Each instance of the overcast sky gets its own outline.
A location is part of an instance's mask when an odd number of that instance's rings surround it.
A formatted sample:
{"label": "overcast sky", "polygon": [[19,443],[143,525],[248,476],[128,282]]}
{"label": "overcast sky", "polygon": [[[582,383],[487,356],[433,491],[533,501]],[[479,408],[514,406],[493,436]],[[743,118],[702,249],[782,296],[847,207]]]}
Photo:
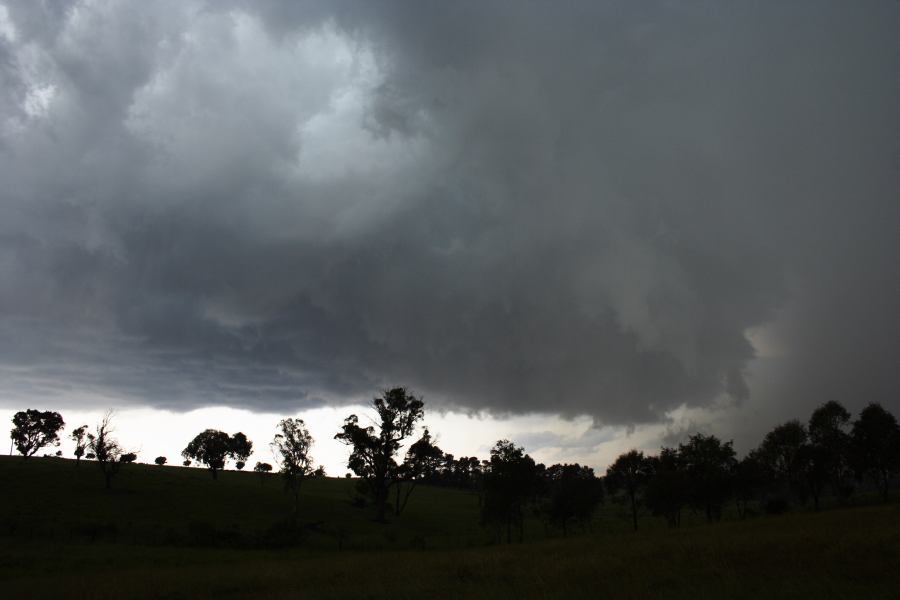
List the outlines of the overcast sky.
{"label": "overcast sky", "polygon": [[[900,2],[719,2],[212,2],[0,1],[0,407],[4,416],[24,407],[44,407],[93,420],[105,407],[117,408],[132,445],[146,447],[139,423],[179,421],[187,432],[220,422],[269,430],[280,415],[320,419],[323,445],[346,414],[387,386],[406,385],[425,397],[428,420],[457,455],[485,451],[496,438],[510,436],[547,460],[583,460],[600,467],[615,449],[675,442],[693,431],[715,431],[745,450],[773,425],[835,398],[855,412],[870,401],[900,412]],[[338,450],[323,450],[329,466],[343,462]],[[180,432],[170,443],[173,457],[185,443]]]}

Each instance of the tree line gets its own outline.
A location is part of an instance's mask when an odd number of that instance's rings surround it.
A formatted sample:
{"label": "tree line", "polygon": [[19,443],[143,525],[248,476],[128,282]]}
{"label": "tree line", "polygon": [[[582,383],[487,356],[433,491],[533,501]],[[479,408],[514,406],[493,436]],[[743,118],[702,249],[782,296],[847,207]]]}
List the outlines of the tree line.
{"label": "tree line", "polygon": [[[510,440],[498,440],[485,461],[472,456],[457,458],[439,449],[427,427],[411,442],[424,417],[424,402],[401,386],[385,391],[371,403],[375,414],[372,424],[363,427],[357,414],[349,415],[334,438],[349,446],[348,468],[358,477],[356,503],[372,507],[374,519],[381,522],[401,516],[418,484],[447,486],[469,490],[477,495],[482,521],[497,541],[522,540],[526,516],[534,514],[566,535],[573,527],[588,528],[595,510],[605,497],[624,506],[635,531],[643,513],[663,518],[670,527],[678,527],[685,510],[704,516],[709,522],[721,519],[725,506],[732,502],[740,518],[759,510],[775,514],[796,505],[818,507],[825,494],[844,502],[868,479],[886,502],[892,480],[900,471],[900,427],[895,416],[878,404],[868,404],[854,421],[842,404],[830,400],[816,409],[806,424],[795,419],[777,426],[749,453],[739,460],[731,442],[698,432],[676,447],[664,447],[654,456],[635,449],[621,454],[599,478],[590,467],[577,464],[541,465]],[[324,475],[324,467],[314,468],[311,450],[314,440],[302,419],[281,419],[271,445],[287,492],[292,493],[294,519],[300,515],[300,488],[305,479]],[[211,428],[198,434],[183,450],[184,465],[203,464],[215,478],[231,459],[242,470],[254,446],[241,431],[231,435]],[[136,454],[125,451],[112,436],[111,412],[91,432],[85,425],[71,431],[77,464],[82,457],[96,460],[107,488],[123,463],[135,462]],[[12,440],[25,459],[47,446],[59,445],[59,435],[66,424],[57,412],[28,409],[13,416]],[[271,464],[259,461],[253,469],[262,477],[274,470]],[[400,457],[401,446],[410,441],[406,453]],[[166,464],[166,457],[158,457],[155,464]]]}

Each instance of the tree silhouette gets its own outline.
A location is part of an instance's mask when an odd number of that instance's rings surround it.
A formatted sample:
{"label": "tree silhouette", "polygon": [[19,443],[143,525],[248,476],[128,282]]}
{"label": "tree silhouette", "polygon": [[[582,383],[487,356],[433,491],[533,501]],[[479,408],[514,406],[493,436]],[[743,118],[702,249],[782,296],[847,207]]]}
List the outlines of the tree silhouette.
{"label": "tree silhouette", "polygon": [[347,467],[361,477],[376,506],[376,520],[382,523],[385,519],[389,489],[397,480],[397,465],[394,457],[399,449],[401,442],[412,434],[416,425],[424,415],[423,402],[401,386],[384,392],[382,396],[374,399],[373,404],[378,415],[377,434],[374,426],[361,427],[357,415],[350,415],[335,438],[352,448]]}
{"label": "tree silhouette", "polygon": [[[395,515],[399,516],[405,508],[411,494],[419,482],[430,478],[438,469],[444,456],[440,448],[433,443],[429,430],[425,428],[422,437],[410,446],[404,461],[397,470],[395,506]],[[400,493],[405,483],[405,493]]]}
{"label": "tree silhouette", "polygon": [[747,515],[750,503],[757,500],[761,491],[769,484],[766,469],[759,456],[758,451],[754,450],[734,465],[732,481],[733,485],[733,491],[739,517],[744,519]]}
{"label": "tree silhouette", "polygon": [[76,465],[80,464],[80,460],[85,454],[88,442],[87,435],[88,425],[84,425],[73,430],[70,435],[70,439],[74,441],[75,445],[74,454],[76,458]]}
{"label": "tree silhouette", "polygon": [[516,446],[508,440],[499,440],[491,450],[490,469],[485,475],[485,493],[482,509],[482,523],[495,526],[496,538],[505,527],[507,544],[512,542],[512,533],[515,528],[520,542],[524,535],[524,509],[526,504],[534,495],[537,485],[537,466],[532,458],[524,453],[524,448]]}
{"label": "tree silhouette", "polygon": [[132,452],[128,452],[120,455],[119,458],[119,462],[125,464],[129,464],[135,462],[137,458],[136,454]]}
{"label": "tree silhouette", "polygon": [[60,413],[52,411],[41,411],[33,409],[16,412],[12,419],[14,426],[11,432],[11,437],[17,450],[26,458],[30,457],[48,445],[59,446],[59,432],[65,425]]}
{"label": "tree silhouette", "polygon": [[809,465],[808,434],[804,425],[797,420],[792,420],[776,427],[766,435],[758,451],[758,455],[771,480],[790,495],[804,502],[806,498],[806,490],[807,470]]}
{"label": "tree silhouette", "polygon": [[881,494],[884,501],[888,500],[891,477],[900,471],[900,427],[895,416],[876,403],[871,403],[862,410],[859,417],[853,424],[852,432],[853,458],[856,472],[860,478],[867,476],[871,477]]}
{"label": "tree silhouette", "polygon": [[677,449],[663,447],[658,456],[647,458],[648,464],[648,471],[652,474],[647,483],[644,498],[645,503],[654,515],[664,517],[669,527],[680,527],[682,509],[687,504],[689,497],[689,487],[681,457]]}
{"label": "tree silhouette", "polygon": [[268,463],[262,462],[257,462],[254,468],[254,472],[258,473],[260,477],[260,485],[264,484],[266,474],[270,473],[272,470],[272,465]]}
{"label": "tree silhouette", "polygon": [[736,456],[732,442],[723,443],[716,436],[697,434],[689,437],[687,443],[680,445],[678,453],[685,476],[689,492],[689,500],[692,507],[697,510],[703,511],[708,521],[720,519],[723,506],[731,494],[731,480],[736,460]]}
{"label": "tree silhouette", "polygon": [[835,401],[829,401],[820,406],[812,413],[808,426],[809,447],[808,454],[808,483],[813,497],[815,510],[819,509],[819,499],[825,486],[830,485],[835,496],[839,497],[847,494],[850,488],[846,483],[850,469],[850,453],[851,437],[849,432],[851,415],[841,404]]}
{"label": "tree silhouette", "polygon": [[167,458],[163,456],[159,456],[155,458],[154,463],[159,466],[162,466],[166,464],[167,460]]}
{"label": "tree silhouette", "polygon": [[543,512],[548,520],[562,529],[564,537],[568,534],[570,523],[574,521],[584,526],[588,524],[596,508],[603,499],[604,494],[602,481],[594,475],[593,468],[576,464],[554,464],[544,472],[547,491],[547,500]]}
{"label": "tree silhouette", "polygon": [[251,441],[247,438],[245,434],[241,432],[236,432],[231,439],[231,455],[236,461],[236,468],[241,471],[245,465],[247,460],[252,452],[253,445]]}
{"label": "tree silhouette", "polygon": [[643,452],[632,450],[619,456],[616,460],[607,470],[605,480],[606,486],[611,495],[622,494],[630,506],[633,528],[637,532],[638,525],[639,497],[645,488],[650,477],[653,464],[644,456]]}
{"label": "tree silhouette", "polygon": [[252,443],[240,432],[232,436],[219,430],[207,429],[196,436],[181,453],[187,461],[192,460],[205,465],[211,472],[213,479],[217,479],[218,471],[224,469],[227,459],[241,456],[242,461],[246,459],[252,449]]}
{"label": "tree silhouette", "polygon": [[106,489],[110,488],[112,479],[118,471],[120,466],[119,457],[124,453],[117,440],[111,437],[113,430],[111,425],[112,411],[108,411],[97,426],[94,433],[88,433],[88,447],[95,456],[104,478]]}
{"label": "tree silhouette", "polygon": [[[290,491],[294,497],[294,519],[299,515],[299,493],[303,480],[313,472],[313,459],[310,452],[314,440],[302,419],[288,418],[280,421],[278,425],[278,430],[272,443],[273,450],[277,453],[281,467],[280,471],[285,483],[285,491]],[[258,467],[266,463],[257,463]]]}

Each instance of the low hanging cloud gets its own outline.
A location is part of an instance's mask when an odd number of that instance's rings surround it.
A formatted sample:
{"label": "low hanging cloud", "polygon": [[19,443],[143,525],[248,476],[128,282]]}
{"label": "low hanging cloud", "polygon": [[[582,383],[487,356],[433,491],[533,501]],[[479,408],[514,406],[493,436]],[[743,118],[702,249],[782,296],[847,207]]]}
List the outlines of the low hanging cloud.
{"label": "low hanging cloud", "polygon": [[[622,425],[662,421],[675,408],[758,402],[772,416],[793,415],[831,395],[852,404],[873,400],[896,406],[900,292],[900,204],[899,6],[891,1],[860,6],[822,2],[724,7],[719,3],[573,3],[569,4],[336,2],[1,3],[0,32],[0,385],[8,402],[123,403],[183,410],[218,404],[273,411],[359,401],[383,386],[401,382],[424,394],[433,406],[499,414],[548,412]],[[749,330],[784,350],[776,359],[750,342]]]}

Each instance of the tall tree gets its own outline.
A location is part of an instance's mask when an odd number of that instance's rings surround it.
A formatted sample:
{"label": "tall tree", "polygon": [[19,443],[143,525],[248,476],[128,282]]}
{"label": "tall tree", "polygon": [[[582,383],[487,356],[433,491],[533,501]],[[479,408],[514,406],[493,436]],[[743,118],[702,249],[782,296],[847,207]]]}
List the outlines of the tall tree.
{"label": "tall tree", "polygon": [[125,453],[119,443],[112,437],[113,429],[111,422],[113,415],[112,411],[108,411],[97,426],[94,433],[88,433],[88,447],[94,455],[100,469],[103,475],[106,489],[110,489],[112,479],[119,469],[121,464],[119,458]]}
{"label": "tall tree", "polygon": [[796,420],[791,420],[776,427],[766,435],[756,454],[774,482],[784,489],[788,494],[802,501],[806,501],[807,483],[807,470],[809,465],[808,434],[804,425]]}
{"label": "tall tree", "polygon": [[734,497],[739,517],[744,519],[748,514],[748,510],[750,503],[758,499],[760,493],[766,486],[768,482],[767,472],[757,450],[753,450],[735,464],[732,477]]}
{"label": "tall tree", "polygon": [[350,415],[334,438],[351,447],[348,466],[357,476],[361,477],[376,506],[376,520],[383,522],[386,516],[390,486],[396,483],[398,466],[395,457],[402,441],[412,435],[416,425],[424,416],[424,403],[401,386],[387,391],[372,401],[378,417],[377,430],[375,426],[361,427],[357,415]]}
{"label": "tall tree", "polygon": [[830,485],[835,496],[839,497],[845,495],[849,488],[847,481],[850,469],[851,423],[851,414],[837,401],[828,401],[816,409],[812,414],[808,425],[810,466],[808,479],[816,510],[819,506],[819,498],[825,485]]}
{"label": "tall tree", "polygon": [[69,437],[75,444],[74,455],[76,458],[76,465],[80,464],[80,460],[85,454],[88,442],[87,434],[88,428],[87,424],[75,429],[71,432]]}
{"label": "tall tree", "polygon": [[[291,492],[294,497],[294,519],[299,515],[299,494],[302,482],[313,473],[313,459],[310,452],[314,440],[302,419],[288,418],[279,422],[277,432],[272,443],[272,447],[278,457],[281,466],[280,470],[285,482],[285,490]],[[264,472],[264,463],[257,463],[260,472]]]}
{"label": "tall tree", "polygon": [[497,536],[505,528],[507,543],[511,543],[513,530],[517,532],[520,542],[524,535],[524,513],[526,504],[534,495],[538,482],[538,469],[533,459],[524,452],[524,448],[518,446],[507,440],[499,440],[491,450],[490,466],[484,477],[484,500],[482,506],[482,523],[494,525]]}
{"label": "tall tree", "polygon": [[59,446],[59,431],[66,425],[58,412],[27,409],[28,410],[16,412],[12,419],[14,426],[11,432],[11,437],[17,450],[26,458],[30,457],[46,446]]}
{"label": "tall tree", "polygon": [[555,464],[546,469],[544,476],[546,481],[547,501],[543,511],[546,518],[561,529],[565,537],[568,533],[570,522],[579,523],[583,526],[587,525],[597,507],[603,499],[603,482],[595,476],[593,469],[577,464]]}
{"label": "tall tree", "polygon": [[660,452],[659,456],[652,456],[647,458],[650,476],[647,482],[644,497],[645,504],[654,515],[664,517],[669,527],[680,527],[682,510],[688,501],[689,485],[678,449],[663,447]]}
{"label": "tall tree", "polygon": [[605,480],[606,486],[611,495],[622,494],[630,506],[633,528],[637,532],[638,525],[639,500],[649,480],[652,471],[653,463],[646,458],[642,451],[632,450],[619,456],[616,460],[607,470]]}
{"label": "tall tree", "polygon": [[260,485],[262,486],[265,480],[265,476],[272,471],[272,465],[268,463],[262,462],[257,462],[254,468],[254,472],[259,473],[260,481]]}
{"label": "tall tree", "polygon": [[419,482],[432,478],[440,466],[444,455],[440,448],[433,442],[429,431],[426,427],[421,438],[412,444],[406,454],[404,461],[397,470],[397,480],[395,486],[395,515],[399,516],[405,508],[412,493]]}
{"label": "tall tree", "polygon": [[241,432],[236,432],[231,438],[231,455],[236,461],[236,468],[241,471],[245,465],[247,460],[252,452],[253,447],[253,443],[247,438],[245,434]]}
{"label": "tall tree", "polygon": [[[239,452],[249,451],[252,445],[241,432],[233,437],[219,430],[207,429],[196,436],[182,452],[182,456],[186,459],[192,460],[205,465],[211,472],[213,479],[217,479],[218,472],[224,468],[228,459],[236,456],[236,445]],[[237,436],[237,443],[234,441]]]}
{"label": "tall tree", "polygon": [[713,435],[698,434],[689,437],[687,442],[679,446],[680,461],[686,477],[690,503],[694,509],[703,511],[708,521],[718,520],[721,516],[722,508],[730,495],[732,474],[737,459],[731,441],[724,443]]}
{"label": "tall tree", "polygon": [[879,490],[885,502],[888,498],[891,478],[900,471],[900,430],[896,417],[877,403],[871,403],[862,410],[858,419],[853,423],[852,434],[853,451],[855,468],[859,477],[870,476]]}

